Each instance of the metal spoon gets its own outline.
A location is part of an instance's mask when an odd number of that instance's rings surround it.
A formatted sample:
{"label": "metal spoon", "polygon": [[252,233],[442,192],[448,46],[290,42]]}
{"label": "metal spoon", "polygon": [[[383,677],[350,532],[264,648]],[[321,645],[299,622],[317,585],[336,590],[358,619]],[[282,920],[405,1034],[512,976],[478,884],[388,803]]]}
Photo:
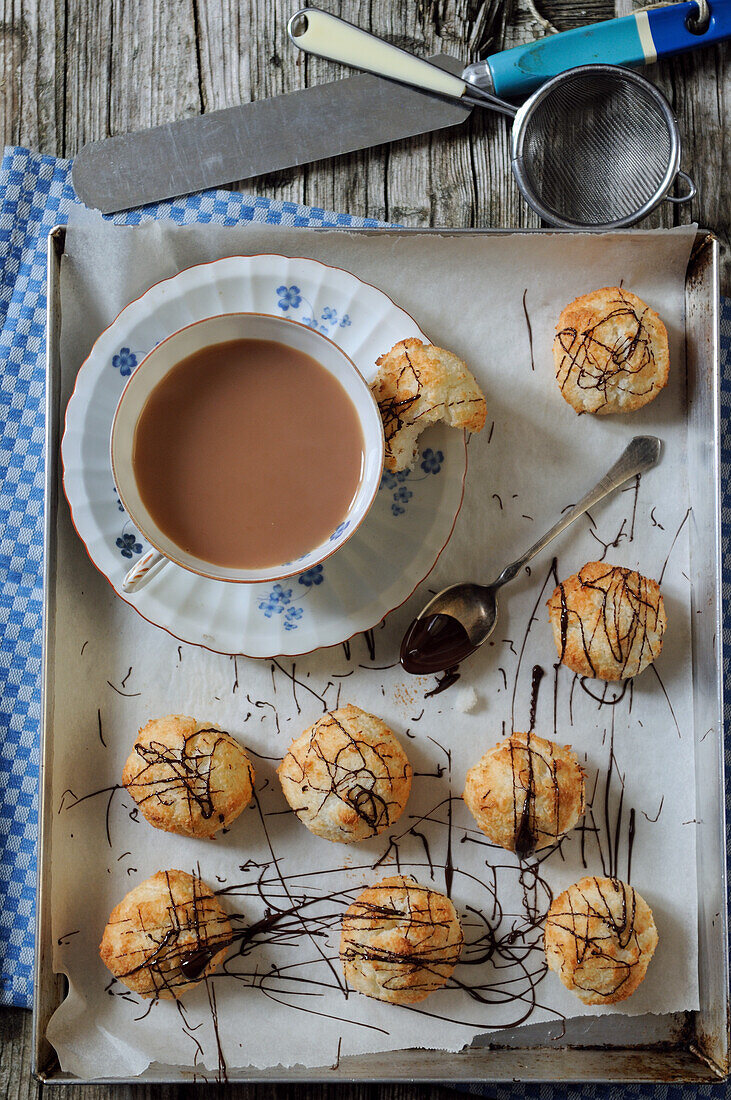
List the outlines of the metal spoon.
{"label": "metal spoon", "polygon": [[491,635],[497,623],[497,593],[502,586],[515,578],[523,567],[578,518],[633,477],[650,469],[658,463],[662,450],[662,440],[651,436],[638,436],[633,439],[618,460],[596,486],[591,490],[518,559],[503,569],[494,582],[488,586],[466,583],[453,585],[440,592],[428,603],[409,627],[402,642],[400,659],[405,671],[415,674],[435,673],[451,668],[477,650]]}

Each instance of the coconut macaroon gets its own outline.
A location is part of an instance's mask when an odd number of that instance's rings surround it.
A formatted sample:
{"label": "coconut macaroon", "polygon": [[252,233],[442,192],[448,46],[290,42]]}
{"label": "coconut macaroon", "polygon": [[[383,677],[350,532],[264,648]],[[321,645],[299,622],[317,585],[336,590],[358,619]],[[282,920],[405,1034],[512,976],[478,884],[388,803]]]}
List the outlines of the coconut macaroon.
{"label": "coconut macaroon", "polygon": [[451,900],[443,894],[421,885],[410,876],[397,875],[384,880],[364,890],[343,916],[340,953],[346,979],[350,987],[366,995],[395,1004],[412,1004],[424,1000],[428,995],[446,984],[460,956],[463,940],[461,924]]}
{"label": "coconut macaroon", "polygon": [[631,886],[617,879],[585,877],[555,898],[550,907],[545,925],[544,946],[548,967],[558,974],[563,984],[586,1004],[601,1005],[618,1003],[631,995],[642,982],[658,942],[658,935],[649,906]]}
{"label": "coconut macaroon", "polygon": [[489,750],[467,773],[463,798],[479,827],[493,842],[522,856],[555,843],[575,826],[585,810],[585,778],[576,755],[569,746],[563,746],[531,733],[515,732]]}
{"label": "coconut macaroon", "polygon": [[230,734],[184,715],[171,715],[164,718],[152,719],[139,731],[134,747],[124,767],[122,782],[150,824],[164,831],[203,838],[212,837],[219,830],[229,826],[248,804],[253,794],[254,770],[243,748]]}
{"label": "coconut macaroon", "polygon": [[115,977],[144,998],[180,998],[206,976],[214,972],[223,959],[231,942],[232,930],[228,918],[208,886],[200,878],[175,869],[156,873],[132,889],[111,912],[100,946],[100,958]]}
{"label": "coconut macaroon", "polygon": [[579,572],[558,585],[547,604],[555,642],[561,661],[579,675],[613,681],[634,677],[659,656],[667,623],[663,600],[658,583],[635,571],[601,562],[588,562]]}
{"label": "coconut macaroon", "polygon": [[478,385],[465,363],[451,352],[432,345],[426,345],[418,339],[412,338],[400,342],[376,361],[379,371],[371,389],[378,403],[384,425],[385,439],[385,466],[390,472],[412,468],[418,452],[417,444],[420,433],[431,424],[442,421],[452,427],[478,432],[484,427],[486,416],[486,401]]}
{"label": "coconut macaroon", "polygon": [[640,408],[654,399],[667,383],[669,368],[669,353],[667,331],[659,315],[635,294],[620,287],[606,287],[579,297],[564,309],[557,324],[553,348],[556,379],[564,399],[579,413],[587,412],[601,414],[629,412]]}
{"label": "coconut macaroon", "polygon": [[351,843],[375,836],[393,824],[402,812],[411,790],[412,769],[404,750],[394,734],[382,720],[351,704],[324,715],[292,743],[277,771],[284,795],[301,822],[316,835],[335,842]]}

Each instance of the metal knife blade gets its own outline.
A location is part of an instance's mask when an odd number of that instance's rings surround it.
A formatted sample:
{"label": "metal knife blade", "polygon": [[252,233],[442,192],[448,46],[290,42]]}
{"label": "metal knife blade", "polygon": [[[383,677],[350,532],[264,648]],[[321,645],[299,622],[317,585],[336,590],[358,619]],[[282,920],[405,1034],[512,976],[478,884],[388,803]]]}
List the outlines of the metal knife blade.
{"label": "metal knife blade", "polygon": [[[363,74],[271,98],[88,144],[79,151],[72,165],[72,180],[78,197],[88,206],[110,213],[316,161],[463,123],[470,113],[470,107],[408,88],[382,78]],[[439,54],[429,60],[450,71],[461,72],[463,66],[457,59]]]}

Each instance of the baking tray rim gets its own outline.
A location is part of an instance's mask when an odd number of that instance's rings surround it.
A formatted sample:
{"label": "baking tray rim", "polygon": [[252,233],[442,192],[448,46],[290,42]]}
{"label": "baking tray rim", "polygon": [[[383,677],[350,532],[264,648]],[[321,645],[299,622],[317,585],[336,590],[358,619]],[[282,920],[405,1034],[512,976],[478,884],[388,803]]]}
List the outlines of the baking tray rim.
{"label": "baking tray rim", "polygon": [[[715,793],[718,797],[715,835],[720,841],[720,921],[713,923],[715,944],[721,947],[720,973],[723,1004],[713,1006],[726,1023],[709,1035],[698,1031],[702,1011],[670,1015],[669,1020],[685,1017],[687,1024],[675,1046],[662,1043],[649,1046],[606,1045],[511,1047],[492,1045],[470,1047],[448,1057],[449,1063],[440,1074],[445,1052],[417,1050],[355,1056],[344,1060],[338,1067],[234,1070],[227,1080],[269,1083],[293,1081],[444,1081],[446,1074],[461,1081],[604,1081],[636,1083],[640,1081],[713,1081],[728,1075],[729,1025],[729,986],[728,977],[724,783],[720,507],[720,386],[718,241],[710,231],[699,228],[686,277],[686,351],[689,347],[688,330],[689,288],[694,284],[706,295],[700,299],[709,316],[711,420],[712,469],[716,475],[712,506],[713,589],[715,714],[719,733]],[[50,838],[53,699],[53,612],[49,595],[55,572],[55,524],[58,501],[58,456],[60,437],[60,317],[59,278],[67,226],[57,225],[49,231],[47,271],[48,303],[46,334],[46,428],[43,603],[43,662],[36,926],[32,1072],[46,1084],[66,1084],[83,1079],[62,1073],[44,1032],[48,1019],[63,998],[64,976],[53,974],[51,962],[49,862],[44,857]],[[576,232],[571,230],[431,227],[427,228],[323,227],[314,231],[338,231],[374,235],[393,232],[437,236],[474,236],[549,235]],[[201,1082],[201,1077],[179,1067],[154,1066],[135,1078],[83,1078],[84,1083]],[[536,1061],[557,1072],[536,1074]],[[574,1058],[576,1072],[562,1073]],[[607,1063],[617,1061],[616,1071]]]}

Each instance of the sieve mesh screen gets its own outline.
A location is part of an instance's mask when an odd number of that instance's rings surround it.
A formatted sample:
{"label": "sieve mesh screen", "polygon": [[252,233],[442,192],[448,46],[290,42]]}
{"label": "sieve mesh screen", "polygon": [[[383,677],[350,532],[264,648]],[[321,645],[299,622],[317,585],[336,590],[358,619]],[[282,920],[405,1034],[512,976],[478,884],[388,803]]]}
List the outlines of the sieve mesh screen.
{"label": "sieve mesh screen", "polygon": [[523,169],[528,187],[548,211],[577,225],[593,226],[632,216],[655,197],[664,185],[673,154],[673,135],[663,108],[652,92],[628,78],[621,70],[613,73],[577,72],[560,81],[543,99],[539,100],[523,121]]}

